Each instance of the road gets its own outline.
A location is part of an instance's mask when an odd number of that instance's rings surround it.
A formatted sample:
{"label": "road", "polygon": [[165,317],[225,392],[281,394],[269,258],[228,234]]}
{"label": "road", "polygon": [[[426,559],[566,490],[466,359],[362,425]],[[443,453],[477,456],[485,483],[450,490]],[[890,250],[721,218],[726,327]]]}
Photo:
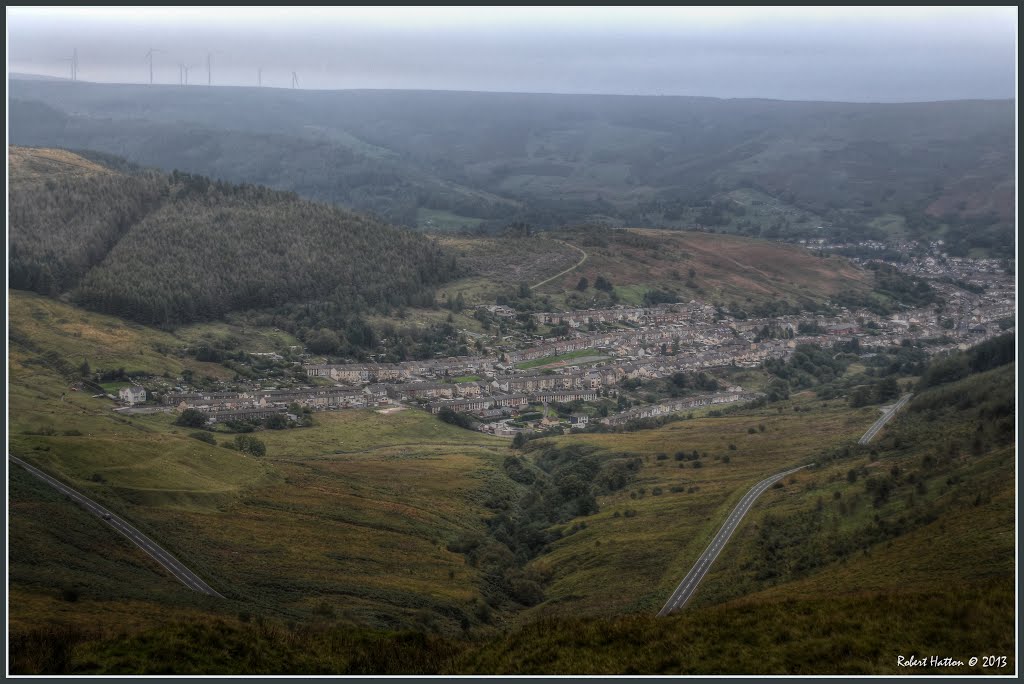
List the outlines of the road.
{"label": "road", "polygon": [[759,496],[776,482],[788,475],[807,467],[805,465],[770,476],[757,484],[741,499],[719,531],[698,559],[693,567],[680,583],[657,616],[665,616],[683,607],[695,592],[699,584],[744,516]]}
{"label": "road", "polygon": [[574,245],[559,240],[557,241],[580,252],[583,256],[579,262],[569,268],[530,287],[530,289],[535,289],[549,282],[558,278],[582,265],[588,259],[588,254],[580,248]]}
{"label": "road", "polygon": [[23,468],[31,474],[50,485],[108,524],[154,559],[177,579],[191,589],[214,597],[225,598],[185,566],[149,538],[128,523],[97,503],[13,455],[9,455],[9,459]]}
{"label": "road", "polygon": [[909,400],[914,395],[908,394],[901,398],[898,402],[886,410],[883,414],[865,433],[860,439],[858,443],[862,445],[868,444],[886,424]]}

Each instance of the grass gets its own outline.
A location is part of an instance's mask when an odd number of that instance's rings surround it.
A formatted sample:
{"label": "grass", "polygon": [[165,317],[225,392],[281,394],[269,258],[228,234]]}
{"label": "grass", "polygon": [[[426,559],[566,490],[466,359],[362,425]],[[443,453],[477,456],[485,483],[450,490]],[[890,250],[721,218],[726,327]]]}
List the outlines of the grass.
{"label": "grass", "polygon": [[[656,612],[716,531],[737,500],[756,482],[771,474],[807,461],[825,445],[858,438],[875,418],[871,410],[851,410],[839,401],[825,406],[807,395],[783,403],[784,411],[778,414],[774,407],[718,417],[698,417],[669,424],[661,428],[630,433],[586,434],[555,438],[554,443],[582,442],[612,453],[628,452],[644,457],[644,467],[627,489],[599,499],[600,512],[587,518],[587,529],[552,544],[552,552],[533,562],[554,576],[548,590],[549,601],[525,613],[524,621],[552,615],[610,615],[633,611]],[[676,451],[703,453],[698,469],[691,460],[675,461]],[[779,495],[771,490],[758,502],[759,506]],[[765,425],[765,431],[750,434],[747,428]],[[808,411],[794,412],[794,405]],[[659,461],[659,452],[668,457]]]}
{"label": "grass", "polygon": [[[55,352],[75,369],[86,360],[93,371],[123,368],[129,371],[142,371],[155,375],[169,374],[176,377],[186,368],[191,368],[199,378],[204,375],[221,378],[233,377],[233,372],[217,364],[199,362],[182,358],[173,354],[184,346],[183,341],[171,334],[109,316],[88,311],[32,293],[10,290],[8,296],[10,338],[14,349],[19,350],[15,362],[49,351]],[[16,369],[12,367],[12,376],[16,377]]]}
{"label": "grass", "polygon": [[[844,675],[915,674],[1012,674],[1015,666],[1012,615],[1013,579],[967,586],[953,593],[943,590],[836,597],[825,595],[798,600],[781,600],[710,607],[666,618],[635,614],[611,619],[571,618],[537,622],[465,653],[453,666],[454,672],[482,674],[840,674]],[[898,668],[897,655],[921,657],[936,654],[963,659],[965,666],[957,668]],[[999,671],[965,664],[971,655],[991,652],[1008,655],[1009,666]]]}
{"label": "grass", "polygon": [[439,288],[438,299],[445,295],[455,297],[458,292],[462,292],[467,305],[493,304],[497,295],[509,295],[523,282],[532,284],[565,270],[580,260],[579,252],[557,240],[540,235],[527,238],[443,236],[434,237],[442,247],[457,255],[460,264],[471,271],[470,275]]}
{"label": "grass", "polygon": [[[15,671],[134,672],[225,672],[696,673],[896,673],[895,654],[1013,652],[1014,449],[1007,445],[977,453],[952,448],[970,442],[976,428],[972,413],[938,414],[922,393],[871,447],[824,459],[822,452],[855,441],[877,417],[877,406],[851,410],[844,401],[821,401],[808,391],[760,409],[706,409],[655,430],[556,437],[555,444],[588,443],[607,455],[629,453],[643,458],[643,467],[625,489],[598,499],[599,512],[561,525],[587,524],[551,544],[528,568],[550,577],[544,603],[523,611],[484,609],[486,577],[446,546],[454,537],[483,532],[495,502],[518,491],[503,470],[508,441],[453,427],[422,411],[316,413],[314,428],[259,432],[268,456],[258,460],[190,438],[168,413],[127,418],[111,412],[112,402],[68,390],[66,381],[38,359],[105,331],[103,318],[14,292],[20,336],[9,353],[10,451],[49,471],[123,515],[230,598],[217,602],[189,591],[107,527],[16,467],[10,473],[10,620]],[[681,615],[662,621],[652,617],[743,493],[764,476],[812,460],[822,461],[760,497]],[[164,333],[110,325],[111,349],[129,369],[151,363],[149,343]],[[1013,374],[1004,367],[942,389],[945,395],[997,401]],[[874,506],[866,483],[887,478],[896,483],[890,500]],[[728,379],[753,388],[766,379],[757,369],[734,369]],[[61,333],[76,322],[93,331],[79,338]],[[850,539],[852,552],[836,556],[829,548]],[[695,450],[701,459],[676,461],[675,453]]]}
{"label": "grass", "polygon": [[[570,360],[596,356],[591,348],[590,349],[578,350],[559,355],[531,360],[516,364],[516,368],[523,370],[547,366],[558,365],[565,365],[561,362],[572,361]],[[597,360],[605,357],[598,357],[594,360]]]}
{"label": "grass", "polygon": [[32,148],[8,146],[9,177],[17,182],[26,182],[42,180],[59,176],[78,176],[96,174],[111,174],[111,170],[65,150],[49,148]]}
{"label": "grass", "polygon": [[[143,415],[129,421],[109,413],[109,402],[75,396],[48,409],[37,397],[14,394],[19,406],[10,450],[64,480],[118,512],[171,551],[225,595],[242,599],[256,612],[307,618],[329,610],[344,622],[389,627],[399,626],[456,630],[473,600],[480,601],[477,573],[444,547],[450,538],[482,524],[483,504],[493,480],[501,480],[500,462],[507,450],[507,441],[453,427],[424,412],[406,411],[386,416],[369,410],[318,414],[315,428],[260,432],[269,454],[260,460],[192,439],[165,414]],[[117,601],[140,586],[136,576],[104,567],[105,560],[85,546],[75,564],[83,568],[78,590],[104,601]],[[53,546],[17,543],[10,558],[18,578],[26,578],[41,561],[59,568],[70,555]],[[57,592],[46,595],[16,580],[11,588],[28,597],[31,614],[60,613]],[[12,491],[12,502],[30,512],[30,529],[46,525],[37,515],[38,487]],[[71,425],[82,434],[62,434]],[[35,558],[41,547],[47,559]]]}
{"label": "grass", "polygon": [[885,214],[874,219],[867,225],[882,230],[891,238],[898,238],[905,237],[907,233],[905,217],[893,214]]}
{"label": "grass", "polygon": [[287,351],[289,347],[296,346],[302,349],[302,343],[295,337],[283,330],[247,325],[242,317],[235,317],[230,321],[221,321],[191,324],[175,330],[175,337],[191,345],[211,342],[229,337],[235,338],[240,348],[248,352],[266,353]]}
{"label": "grass", "polygon": [[[784,299],[792,303],[807,301],[819,302],[832,295],[845,291],[866,291],[870,289],[870,276],[839,257],[818,257],[800,247],[733,235],[631,228],[629,233],[647,241],[641,246],[615,240],[614,234],[609,246],[582,246],[590,254],[587,262],[579,269],[540,288],[540,292],[555,295],[572,290],[583,275],[593,284],[599,274],[610,280],[623,303],[639,304],[648,289],[668,289],[677,292],[685,302],[693,298],[729,304],[734,302],[741,307]],[[689,279],[690,268],[695,276]]]}
{"label": "grass", "polygon": [[480,218],[464,216],[448,211],[419,208],[417,212],[417,228],[427,231],[450,232],[474,229],[484,220]]}

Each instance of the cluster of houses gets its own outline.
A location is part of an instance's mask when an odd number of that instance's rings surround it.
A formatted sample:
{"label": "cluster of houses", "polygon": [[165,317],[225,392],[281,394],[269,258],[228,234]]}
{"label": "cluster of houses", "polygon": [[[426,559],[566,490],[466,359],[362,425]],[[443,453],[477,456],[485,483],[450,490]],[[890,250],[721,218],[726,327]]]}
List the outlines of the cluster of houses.
{"label": "cluster of houses", "polygon": [[316,411],[385,406],[389,403],[386,385],[374,384],[358,389],[319,387],[280,390],[266,389],[230,392],[167,393],[163,397],[163,403],[179,411],[187,409],[199,410],[206,414],[210,423],[246,420],[262,420],[276,414],[287,414],[293,404]]}
{"label": "cluster of houses", "polygon": [[714,306],[692,300],[687,304],[675,304],[650,307],[617,307],[608,309],[578,310],[563,312],[543,312],[534,314],[535,319],[539,324],[554,325],[564,325],[574,329],[584,326],[612,323],[625,323],[635,325],[664,325],[674,323],[696,323],[713,321],[716,313]]}
{"label": "cluster of houses", "polygon": [[[207,414],[211,422],[257,419],[290,412],[294,405],[314,411],[387,406],[392,402],[416,402],[438,414],[444,407],[488,418],[509,415],[530,404],[592,401],[627,380],[648,380],[728,365],[755,367],[770,358],[787,358],[800,343],[827,345],[858,338],[863,347],[896,345],[905,337],[953,333],[959,343],[998,333],[994,316],[1014,316],[1014,292],[994,266],[983,274],[988,291],[981,296],[936,281],[947,303],[944,315],[932,306],[879,318],[865,311],[845,312],[842,317],[802,316],[739,320],[726,319],[704,302],[533,314],[537,323],[568,326],[571,335],[517,349],[501,346],[499,354],[389,363],[309,364],[302,366],[308,379],[327,379],[335,385],[290,389],[255,389],[237,392],[172,392],[161,397],[168,409],[197,409]],[[725,392],[671,400],[637,408],[603,419],[607,424],[616,425],[705,405],[747,400],[754,396],[732,387]],[[603,359],[579,368],[570,359],[546,370],[520,370],[517,364],[589,350]],[[146,389],[134,385],[120,389],[118,398],[129,406],[147,401]],[[959,321],[954,330],[941,329],[941,316],[956,315]],[[516,315],[510,308],[486,307],[497,316]],[[812,322],[815,334],[799,334]],[[584,414],[576,414],[575,426],[583,426]],[[772,331],[771,339],[763,339],[765,327]],[[958,275],[966,268],[957,261]],[[588,332],[592,324],[603,328]]]}
{"label": "cluster of houses", "polygon": [[735,386],[722,393],[707,393],[683,398],[666,400],[658,403],[633,408],[601,419],[602,423],[613,426],[624,425],[632,421],[659,417],[704,406],[733,403],[741,401],[750,401],[761,395],[751,392],[744,392],[741,387]]}

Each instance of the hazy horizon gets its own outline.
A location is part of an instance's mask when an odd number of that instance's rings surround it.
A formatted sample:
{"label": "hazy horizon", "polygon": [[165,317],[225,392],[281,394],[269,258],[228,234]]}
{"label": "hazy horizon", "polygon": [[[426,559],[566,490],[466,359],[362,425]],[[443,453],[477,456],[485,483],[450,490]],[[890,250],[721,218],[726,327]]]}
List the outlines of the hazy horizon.
{"label": "hazy horizon", "polygon": [[8,71],[68,79],[72,52],[78,51],[78,80],[100,83],[147,84],[150,66],[144,56],[153,48],[153,84],[180,85],[187,66],[189,85],[255,86],[290,88],[294,72],[300,88],[310,90],[402,90],[710,97],[714,98],[883,103],[1016,98],[1016,8],[656,8],[465,7],[461,8],[215,8],[21,8],[7,9]]}
{"label": "hazy horizon", "polygon": [[[885,104],[889,105],[981,101],[1014,101],[1016,96],[1002,97],[971,97],[931,100],[891,101],[861,101],[820,99],[816,100],[762,97],[722,97],[698,95],[629,94],[588,92],[567,93],[536,91],[484,90],[471,90],[448,88],[366,88],[301,88],[307,92],[435,92],[497,94],[536,95],[542,96],[557,95],[588,97],[641,97],[692,98],[723,100],[757,100],[799,103],[824,102],[838,104]],[[72,82],[68,77],[62,77],[22,72],[11,72],[8,77],[13,80],[33,80],[59,82]],[[79,78],[77,82],[89,85],[118,86],[140,86],[149,84],[93,81]],[[257,86],[238,84],[213,84],[213,88],[245,88],[256,89]],[[269,90],[292,90],[286,86],[273,86],[264,84],[261,88]],[[176,84],[166,83],[153,83],[154,87],[181,87]],[[204,83],[195,87],[207,87]]]}

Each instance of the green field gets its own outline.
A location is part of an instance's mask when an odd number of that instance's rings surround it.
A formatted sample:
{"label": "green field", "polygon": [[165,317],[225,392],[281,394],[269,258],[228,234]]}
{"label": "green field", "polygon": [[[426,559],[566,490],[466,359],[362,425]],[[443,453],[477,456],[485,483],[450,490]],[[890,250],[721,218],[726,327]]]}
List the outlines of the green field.
{"label": "green field", "polygon": [[484,219],[467,216],[463,216],[447,211],[422,208],[417,209],[417,229],[429,232],[455,232],[475,229]]}

